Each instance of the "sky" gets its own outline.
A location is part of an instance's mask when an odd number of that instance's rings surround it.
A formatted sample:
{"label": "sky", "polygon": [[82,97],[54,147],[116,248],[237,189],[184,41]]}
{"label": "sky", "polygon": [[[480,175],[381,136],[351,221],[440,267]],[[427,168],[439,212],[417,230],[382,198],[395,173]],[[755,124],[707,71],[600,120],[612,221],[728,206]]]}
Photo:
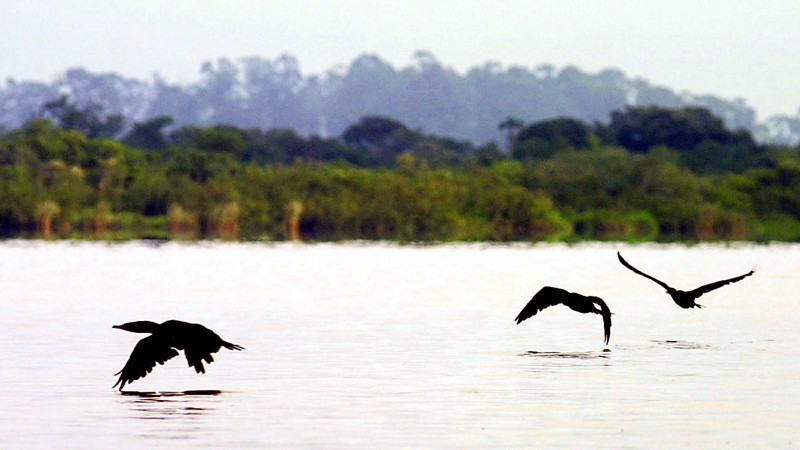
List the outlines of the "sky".
{"label": "sky", "polygon": [[630,0],[498,0],[492,1],[458,0],[125,0],[4,0],[0,12],[0,79],[51,81],[73,66],[148,80],[156,73],[171,83],[188,83],[197,80],[202,63],[224,57],[231,59],[254,56],[272,59],[286,52],[298,58],[304,75],[321,74],[336,66],[345,66],[364,53],[376,54],[397,68],[411,64],[416,50],[430,51],[440,63],[463,74],[470,68],[491,61],[530,68],[549,63],[559,69],[572,64],[591,74],[610,67],[622,70],[629,77],[642,78],[677,91],[716,95],[729,100],[741,98],[757,110],[759,121],[773,114],[799,114],[800,95],[800,0],[672,0],[668,1]]}

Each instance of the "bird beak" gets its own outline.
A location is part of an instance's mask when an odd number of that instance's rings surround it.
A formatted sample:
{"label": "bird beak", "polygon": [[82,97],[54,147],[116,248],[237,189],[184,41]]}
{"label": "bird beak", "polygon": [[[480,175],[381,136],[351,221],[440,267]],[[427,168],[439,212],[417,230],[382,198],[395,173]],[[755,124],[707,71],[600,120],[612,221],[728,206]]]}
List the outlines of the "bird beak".
{"label": "bird beak", "polygon": [[119,325],[113,325],[112,328],[121,328],[121,326]]}

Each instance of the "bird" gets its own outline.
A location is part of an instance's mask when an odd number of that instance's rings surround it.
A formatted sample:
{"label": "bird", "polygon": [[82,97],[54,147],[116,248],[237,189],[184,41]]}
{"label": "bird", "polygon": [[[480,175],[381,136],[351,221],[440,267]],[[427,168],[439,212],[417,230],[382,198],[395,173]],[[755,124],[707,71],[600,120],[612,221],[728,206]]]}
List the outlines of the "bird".
{"label": "bird", "polygon": [[515,319],[517,324],[535,315],[546,308],[555,305],[562,304],[577,312],[584,313],[594,313],[599,314],[603,317],[605,342],[607,345],[610,339],[611,319],[612,313],[607,305],[601,298],[593,296],[585,296],[580,294],[569,292],[563,289],[549,286],[545,286],[536,293],[521,311]]}
{"label": "bird", "polygon": [[211,354],[219,351],[221,347],[231,350],[245,350],[241,346],[224,341],[219,335],[202,325],[175,320],[169,320],[160,324],[150,321],[135,321],[111,327],[135,333],[150,333],[150,335],[142,339],[137,343],[124,367],[117,374],[119,378],[112,388],[118,385],[120,392],[129,383],[144,377],[158,364],[163,364],[168,360],[178,355],[178,350],[183,350],[189,367],[194,367],[197,373],[205,373],[203,362],[210,363],[214,361]]}
{"label": "bird", "polygon": [[719,288],[728,284],[737,282],[755,273],[755,268],[751,269],[748,273],[735,277],[718,281],[701,286],[693,290],[687,291],[678,290],[655,278],[637,269],[631,265],[617,252],[618,258],[622,265],[634,272],[655,282],[663,287],[677,305],[684,309],[697,308],[704,308],[704,306],[696,303],[696,299],[704,294]]}

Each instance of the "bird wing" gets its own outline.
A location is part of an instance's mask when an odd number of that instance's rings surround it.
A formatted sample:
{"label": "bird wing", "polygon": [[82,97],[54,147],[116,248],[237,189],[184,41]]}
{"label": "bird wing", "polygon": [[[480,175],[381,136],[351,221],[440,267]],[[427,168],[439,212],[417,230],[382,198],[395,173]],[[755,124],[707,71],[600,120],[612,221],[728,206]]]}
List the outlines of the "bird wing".
{"label": "bird wing", "polygon": [[202,362],[212,363],[214,360],[211,354],[220,350],[223,341],[216,333],[202,325],[198,324],[186,324],[185,329],[178,337],[178,340],[182,342],[183,349],[189,366],[194,368],[197,373],[206,373]]}
{"label": "bird wing", "polygon": [[619,252],[617,252],[618,258],[621,263],[626,267],[632,271],[653,281],[657,283],[669,291],[669,290],[674,289],[670,287],[670,286],[663,282],[637,269],[631,265],[623,258]]}
{"label": "bird wing", "polygon": [[737,282],[755,273],[755,270],[751,270],[751,271],[743,275],[728,279],[722,280],[704,285],[697,288],[689,292],[694,294],[698,297],[706,293],[719,288],[723,286],[728,284]]}
{"label": "bird wing", "polygon": [[609,308],[605,302],[600,299],[597,299],[593,301],[599,306],[601,310],[601,314],[603,318],[604,325],[604,329],[605,343],[608,344],[610,339],[611,327],[612,324],[611,319],[611,312]]}
{"label": "bird wing", "polygon": [[521,311],[515,319],[517,324],[535,315],[539,312],[548,307],[556,305],[562,302],[567,297],[571,295],[570,293],[562,289],[546,286],[536,293]]}
{"label": "bird wing", "polygon": [[128,360],[122,370],[114,375],[121,375],[113,387],[120,385],[120,391],[124,388],[125,384],[144,377],[158,364],[162,364],[168,360],[178,355],[178,351],[171,347],[169,340],[163,338],[157,335],[152,335],[142,339],[137,343]]}

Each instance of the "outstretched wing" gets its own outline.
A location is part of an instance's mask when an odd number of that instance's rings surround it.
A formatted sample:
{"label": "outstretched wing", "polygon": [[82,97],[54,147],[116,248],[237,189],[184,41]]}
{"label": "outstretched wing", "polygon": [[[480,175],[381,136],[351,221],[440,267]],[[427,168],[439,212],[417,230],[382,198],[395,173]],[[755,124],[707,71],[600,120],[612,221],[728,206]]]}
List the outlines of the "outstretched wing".
{"label": "outstretched wing", "polygon": [[674,289],[665,283],[647,274],[642,272],[631,265],[623,258],[619,252],[617,252],[618,258],[619,260],[626,268],[657,283],[663,287],[668,291]]}
{"label": "outstretched wing", "polygon": [[593,301],[599,306],[601,310],[601,314],[603,318],[604,325],[604,329],[605,343],[608,344],[610,339],[611,327],[612,324],[611,319],[612,314],[609,308],[605,302],[598,298]]}
{"label": "outstretched wing", "polygon": [[122,370],[114,375],[121,375],[113,387],[120,385],[119,389],[122,390],[126,384],[144,377],[153,370],[156,364],[162,364],[168,360],[178,355],[178,351],[173,348],[168,340],[156,335],[152,335],[142,339],[137,343],[128,360]]}
{"label": "outstretched wing", "polygon": [[728,284],[737,282],[755,273],[754,269],[749,272],[743,275],[728,279],[722,280],[704,285],[693,290],[689,292],[694,294],[698,297],[713,290],[717,289]]}
{"label": "outstretched wing", "polygon": [[562,289],[546,286],[536,293],[521,311],[515,319],[517,324],[535,315],[539,312],[548,307],[556,305],[562,302],[567,297],[571,295],[569,292]]}
{"label": "outstretched wing", "polygon": [[205,369],[202,362],[210,363],[214,361],[212,353],[218,352],[223,345],[228,349],[239,350],[243,350],[240,346],[223,341],[220,336],[211,330],[199,324],[185,324],[186,330],[180,335],[185,336],[191,336],[191,339],[187,339],[182,344],[189,367],[194,367],[197,373],[204,373]]}

